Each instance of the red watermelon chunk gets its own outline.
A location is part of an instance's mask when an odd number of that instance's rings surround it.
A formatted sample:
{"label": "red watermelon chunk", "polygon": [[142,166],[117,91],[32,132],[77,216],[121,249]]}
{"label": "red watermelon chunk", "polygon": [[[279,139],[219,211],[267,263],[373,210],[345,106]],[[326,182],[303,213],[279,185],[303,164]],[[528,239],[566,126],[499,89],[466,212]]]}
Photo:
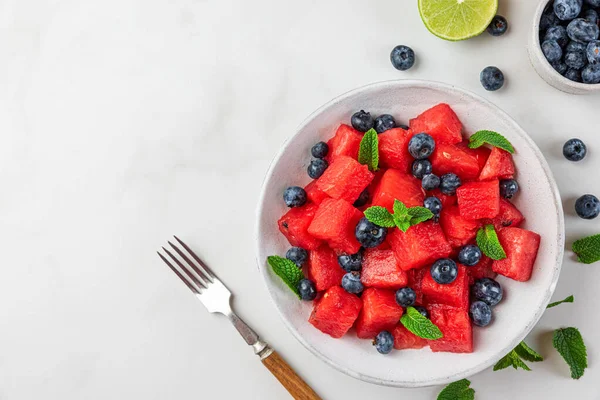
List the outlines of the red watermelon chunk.
{"label": "red watermelon chunk", "polygon": [[424,192],[418,179],[401,171],[393,169],[388,169],[384,174],[379,184],[372,197],[373,198],[372,205],[376,205],[384,207],[393,213],[393,204],[396,199],[403,202],[407,207],[422,206],[424,198]]}
{"label": "red watermelon chunk", "polygon": [[343,124],[338,127],[338,128],[334,137],[328,142],[329,150],[328,158],[330,162],[334,161],[340,156],[346,156],[357,159],[361,140],[363,135],[358,131],[347,125]]}
{"label": "red watermelon chunk", "polygon": [[342,199],[325,199],[319,206],[311,223],[308,228],[308,233],[316,238],[328,241],[335,249],[341,250],[352,254],[358,252],[360,245],[355,237],[354,230],[362,214],[348,202]]}
{"label": "red watermelon chunk", "polygon": [[326,292],[320,300],[316,302],[312,314],[310,315],[309,322],[318,329],[334,338],[340,338],[351,328],[358,316],[362,306],[362,300],[355,295],[347,292],[339,286],[333,286]]}
{"label": "red watermelon chunk", "polygon": [[473,156],[477,159],[480,171],[482,170],[486,163],[491,151],[489,147],[482,146],[475,149],[472,149],[468,147],[469,140],[465,140],[457,145],[457,146],[461,148]]}
{"label": "red watermelon chunk", "polygon": [[473,353],[473,335],[471,322],[467,312],[463,309],[441,304],[434,304],[429,306],[430,319],[435,325],[439,327],[443,335],[440,339],[429,341],[430,348],[434,352]]}
{"label": "red watermelon chunk", "polygon": [[401,268],[406,271],[415,268],[422,267],[440,258],[448,257],[451,253],[452,249],[445,237],[440,225],[432,221],[428,221],[410,227],[405,233],[395,228],[388,233],[388,240],[395,253],[396,257]]}
{"label": "red watermelon chunk", "polygon": [[331,287],[340,285],[345,272],[340,266],[338,262],[336,253],[326,245],[323,245],[318,248],[309,252],[309,257],[307,270],[309,279],[311,279],[315,284],[317,291],[323,291],[328,289]]}
{"label": "red watermelon chunk", "polygon": [[477,232],[481,226],[480,221],[470,220],[462,217],[457,206],[453,206],[442,210],[440,217],[440,223],[448,241],[452,247],[461,247],[468,243],[475,238]]}
{"label": "red watermelon chunk", "polygon": [[506,259],[493,261],[493,271],[504,276],[511,278],[518,281],[528,281],[531,276],[534,264],[536,259],[541,238],[539,234],[523,229],[510,227],[498,231],[498,238],[507,256]]}
{"label": "red watermelon chunk", "polygon": [[434,281],[430,273],[425,273],[422,283],[422,291],[427,303],[442,304],[453,306],[465,310],[467,310],[469,306],[469,276],[467,272],[467,268],[463,265],[459,265],[457,278],[451,284],[439,284]]}
{"label": "red watermelon chunk", "polygon": [[346,226],[343,232],[338,236],[329,240],[328,242],[331,248],[337,251],[342,253],[353,254],[357,253],[360,249],[361,245],[356,239],[355,230],[358,223],[363,216],[362,212],[356,209],[355,208],[354,214]]}
{"label": "red watermelon chunk", "polygon": [[406,131],[401,128],[394,128],[384,132],[378,136],[379,142],[379,156],[380,164],[385,167],[397,169],[404,172],[408,172],[411,164],[413,160],[408,151],[408,142],[409,138],[408,131]]}
{"label": "red watermelon chunk", "polygon": [[392,333],[394,340],[394,348],[398,350],[411,349],[419,349],[424,347],[428,345],[428,341],[422,338],[415,335],[409,331],[401,324],[397,324]]}
{"label": "red watermelon chunk", "polygon": [[493,147],[485,165],[481,171],[479,176],[479,180],[488,180],[496,178],[506,179],[507,178],[511,178],[515,172],[515,167],[512,159],[512,155],[504,150],[494,147]]}
{"label": "red watermelon chunk", "polygon": [[314,217],[318,206],[314,204],[310,203],[302,207],[292,208],[278,220],[279,229],[291,245],[301,247],[310,250],[316,249],[322,242],[321,240],[308,233],[308,228]]}
{"label": "red watermelon chunk", "polygon": [[423,304],[423,300],[422,284],[425,274],[429,274],[429,267],[422,267],[424,268],[411,269],[407,271],[408,279],[408,286],[414,290],[416,295],[416,304]]}
{"label": "red watermelon chunk", "polygon": [[363,256],[363,264],[361,276],[361,281],[366,287],[387,288],[398,289],[407,285],[408,279],[407,275],[400,267],[392,250],[371,249],[367,249]]}
{"label": "red watermelon chunk", "polygon": [[433,173],[439,176],[449,173],[453,173],[457,175],[464,181],[476,179],[480,173],[479,163],[476,157],[468,152],[464,149],[455,145],[449,144],[436,144],[436,148],[430,159],[432,165]]}
{"label": "red watermelon chunk", "polygon": [[469,275],[469,285],[471,285],[477,280],[483,278],[490,278],[494,279],[498,276],[494,271],[493,273],[492,264],[493,260],[484,255],[482,255],[480,262],[474,266],[468,268],[467,271]]}
{"label": "red watermelon chunk", "polygon": [[457,197],[454,195],[448,195],[444,194],[439,190],[441,189],[434,189],[434,190],[427,193],[426,197],[433,196],[437,197],[442,203],[442,209],[445,209],[457,204]]}
{"label": "red watermelon chunk", "polygon": [[497,231],[506,227],[519,227],[523,222],[525,218],[519,210],[507,200],[501,198],[499,206],[499,213],[491,222],[494,226]]}
{"label": "red watermelon chunk", "polygon": [[316,181],[313,180],[304,188],[307,194],[309,201],[313,203],[318,205],[319,204],[324,200],[328,198],[330,198],[326,193],[320,190],[316,187]]}
{"label": "red watermelon chunk", "polygon": [[454,144],[462,141],[462,125],[457,116],[448,104],[441,103],[427,110],[414,119],[410,120],[410,127],[411,131],[417,133],[424,132],[430,135],[435,139],[436,143],[443,143]]}
{"label": "red watermelon chunk", "polygon": [[457,189],[457,196],[460,215],[465,218],[475,220],[485,218],[494,218],[498,215],[500,204],[499,182],[497,179],[492,181],[472,182],[466,183]]}
{"label": "red watermelon chunk", "polygon": [[374,338],[381,331],[386,330],[391,332],[398,322],[403,313],[403,309],[396,303],[394,291],[374,288],[367,288],[363,293],[361,297],[363,304],[362,310],[356,322],[356,332],[358,337],[364,339]]}
{"label": "red watermelon chunk", "polygon": [[369,170],[367,166],[361,164],[354,159],[347,156],[340,155],[335,160],[325,171],[321,177],[317,180],[316,187],[331,197],[337,199],[344,199],[352,203],[358,198],[360,194],[370,183],[373,179],[374,175]]}

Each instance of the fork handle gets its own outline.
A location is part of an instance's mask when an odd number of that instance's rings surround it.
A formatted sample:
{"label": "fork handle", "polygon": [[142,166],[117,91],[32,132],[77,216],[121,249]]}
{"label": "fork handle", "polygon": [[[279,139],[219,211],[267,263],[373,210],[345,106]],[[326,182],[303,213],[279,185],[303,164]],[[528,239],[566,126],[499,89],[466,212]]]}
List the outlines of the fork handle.
{"label": "fork handle", "polygon": [[278,353],[273,351],[261,360],[266,367],[279,381],[286,389],[295,400],[322,400],[305,381],[300,377],[296,373]]}

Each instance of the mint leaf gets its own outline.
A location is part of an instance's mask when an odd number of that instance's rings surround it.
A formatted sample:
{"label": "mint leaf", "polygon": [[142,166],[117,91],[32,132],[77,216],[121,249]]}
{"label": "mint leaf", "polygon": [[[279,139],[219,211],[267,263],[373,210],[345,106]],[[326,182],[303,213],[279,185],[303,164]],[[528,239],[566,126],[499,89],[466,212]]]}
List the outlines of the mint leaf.
{"label": "mint leaf", "polygon": [[583,376],[584,372],[587,367],[587,350],[580,333],[575,327],[570,327],[566,328],[561,328],[554,331],[553,340],[553,346],[560,354],[571,369],[571,377],[574,379],[578,379]]}
{"label": "mint leaf", "polygon": [[527,371],[532,371],[521,359],[515,350],[513,350],[505,356],[496,363],[493,368],[493,371],[501,370],[511,366],[516,370],[516,369],[520,368]]}
{"label": "mint leaf", "polygon": [[428,209],[424,207],[416,206],[417,207],[412,207],[408,209],[408,214],[410,217],[410,225],[412,226],[422,222],[424,222],[434,217],[433,213]]}
{"label": "mint leaf", "polygon": [[468,147],[473,149],[480,147],[486,143],[504,150],[510,153],[514,153],[515,151],[512,145],[505,137],[498,133],[493,131],[485,130],[481,130],[473,134],[469,139],[469,143]]}
{"label": "mint leaf", "polygon": [[373,206],[366,209],[364,213],[365,217],[370,221],[378,226],[391,228],[396,226],[394,219],[392,215],[386,208],[379,206]]}
{"label": "mint leaf", "polygon": [[574,297],[575,296],[571,295],[566,298],[560,301],[555,302],[551,303],[547,306],[547,308],[551,308],[554,307],[563,303],[573,303],[574,301]]}
{"label": "mint leaf", "polygon": [[297,287],[300,280],[304,278],[304,276],[301,269],[297,267],[295,263],[285,258],[278,256],[270,256],[266,258],[268,263],[271,266],[275,274],[280,277],[289,288],[300,298],[300,295]]}
{"label": "mint leaf", "polygon": [[433,213],[427,208],[418,206],[409,208],[407,208],[405,204],[396,199],[394,202],[393,209],[394,212],[393,217],[395,224],[401,231],[406,232],[410,227],[433,218]]}
{"label": "mint leaf", "polygon": [[443,335],[439,328],[413,307],[408,307],[405,314],[401,317],[400,322],[411,332],[417,336],[425,339],[436,340],[443,337]]}
{"label": "mint leaf", "polygon": [[359,153],[358,158],[359,163],[363,164],[368,166],[371,171],[376,171],[378,168],[379,157],[378,142],[378,133],[373,129],[371,129],[365,133],[360,143]]}
{"label": "mint leaf", "polygon": [[471,383],[468,379],[464,379],[459,381],[448,384],[438,395],[437,400],[474,400],[475,396],[475,390],[469,387]]}
{"label": "mint leaf", "polygon": [[595,235],[586,237],[578,240],[574,242],[572,246],[572,250],[576,253],[578,257],[578,261],[586,264],[590,264],[600,260],[600,233]]}
{"label": "mint leaf", "polygon": [[479,230],[477,234],[476,239],[477,244],[483,253],[488,257],[494,260],[499,260],[507,258],[505,251],[499,241],[498,237],[493,225],[489,224]]}
{"label": "mint leaf", "polygon": [[404,203],[396,199],[395,200],[393,206],[394,215],[398,215],[403,217],[408,215],[408,210]]}
{"label": "mint leaf", "polygon": [[534,350],[528,346],[523,340],[519,345],[516,346],[514,350],[520,358],[526,361],[535,362],[540,362],[544,360],[542,356]]}

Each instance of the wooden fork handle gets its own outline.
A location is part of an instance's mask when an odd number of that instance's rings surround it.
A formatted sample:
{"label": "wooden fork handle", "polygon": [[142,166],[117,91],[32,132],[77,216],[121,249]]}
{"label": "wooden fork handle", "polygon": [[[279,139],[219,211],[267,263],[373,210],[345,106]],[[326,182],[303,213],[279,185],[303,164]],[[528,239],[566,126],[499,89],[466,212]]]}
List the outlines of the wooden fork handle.
{"label": "wooden fork handle", "polygon": [[273,351],[261,360],[266,367],[279,381],[286,389],[295,400],[322,400],[303,379],[296,374],[296,373],[277,352]]}

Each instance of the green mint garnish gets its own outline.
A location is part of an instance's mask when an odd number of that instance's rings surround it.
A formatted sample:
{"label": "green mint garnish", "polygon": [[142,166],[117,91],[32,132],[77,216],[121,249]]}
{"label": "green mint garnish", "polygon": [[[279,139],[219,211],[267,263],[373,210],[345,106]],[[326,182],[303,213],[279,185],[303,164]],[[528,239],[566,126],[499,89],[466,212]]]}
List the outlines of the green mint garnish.
{"label": "green mint garnish", "polygon": [[365,210],[364,214],[367,219],[377,225],[382,227],[386,227],[390,228],[396,226],[394,219],[392,215],[386,208],[379,206],[372,206]]}
{"label": "green mint garnish", "polygon": [[525,342],[521,342],[520,344],[516,346],[514,350],[523,360],[533,362],[540,362],[544,360],[542,356],[537,352],[528,346]]}
{"label": "green mint garnish", "polygon": [[553,346],[561,355],[570,368],[571,372],[571,377],[574,379],[578,379],[583,376],[584,372],[587,367],[587,351],[580,332],[575,328],[569,327],[567,328],[561,328],[554,331],[553,340]]}
{"label": "green mint garnish", "polygon": [[497,234],[493,225],[489,224],[479,230],[477,234],[476,239],[477,244],[483,253],[488,257],[494,260],[499,260],[507,258],[505,251],[499,241]]}
{"label": "green mint garnish", "polygon": [[551,303],[547,306],[547,308],[551,308],[561,304],[564,303],[573,303],[574,301],[574,297],[572,294],[564,299],[563,300]]}
{"label": "green mint garnish", "polygon": [[360,143],[359,153],[358,158],[359,163],[363,164],[368,166],[371,171],[376,171],[378,168],[379,159],[378,140],[378,133],[373,129],[371,129],[365,133]]}
{"label": "green mint garnish", "polygon": [[574,242],[572,246],[572,250],[576,253],[578,257],[578,261],[586,264],[590,264],[600,260],[600,233],[595,235],[586,237],[578,240]]}
{"label": "green mint garnish", "polygon": [[428,209],[420,206],[408,208],[399,200],[395,200],[393,207],[394,214],[389,212],[386,208],[378,206],[373,206],[366,209],[364,214],[367,219],[377,225],[390,228],[393,227],[397,227],[405,233],[410,227],[433,218],[433,213]]}
{"label": "green mint garnish", "polygon": [[473,149],[480,147],[486,143],[504,150],[510,153],[514,153],[515,151],[512,145],[505,137],[498,133],[493,131],[486,130],[482,130],[477,132],[469,138],[469,143],[468,147]]}
{"label": "green mint garnish", "polygon": [[466,379],[462,379],[462,380],[448,384],[438,395],[437,400],[474,400],[475,396],[475,391],[470,386],[471,382]]}
{"label": "green mint garnish", "polygon": [[436,340],[442,338],[443,335],[439,328],[413,307],[408,307],[405,314],[401,317],[400,322],[412,333],[417,336],[425,339]]}
{"label": "green mint garnish", "polygon": [[527,371],[531,371],[528,365],[522,360],[533,362],[543,361],[543,357],[525,343],[521,342],[509,353],[496,363],[492,369],[495,371],[501,370],[511,366],[515,369],[520,368]]}
{"label": "green mint garnish", "polygon": [[275,274],[280,277],[287,286],[300,298],[300,295],[297,287],[299,282],[304,278],[304,276],[301,269],[297,267],[295,263],[285,258],[278,256],[270,256],[266,258],[268,263],[271,266]]}

